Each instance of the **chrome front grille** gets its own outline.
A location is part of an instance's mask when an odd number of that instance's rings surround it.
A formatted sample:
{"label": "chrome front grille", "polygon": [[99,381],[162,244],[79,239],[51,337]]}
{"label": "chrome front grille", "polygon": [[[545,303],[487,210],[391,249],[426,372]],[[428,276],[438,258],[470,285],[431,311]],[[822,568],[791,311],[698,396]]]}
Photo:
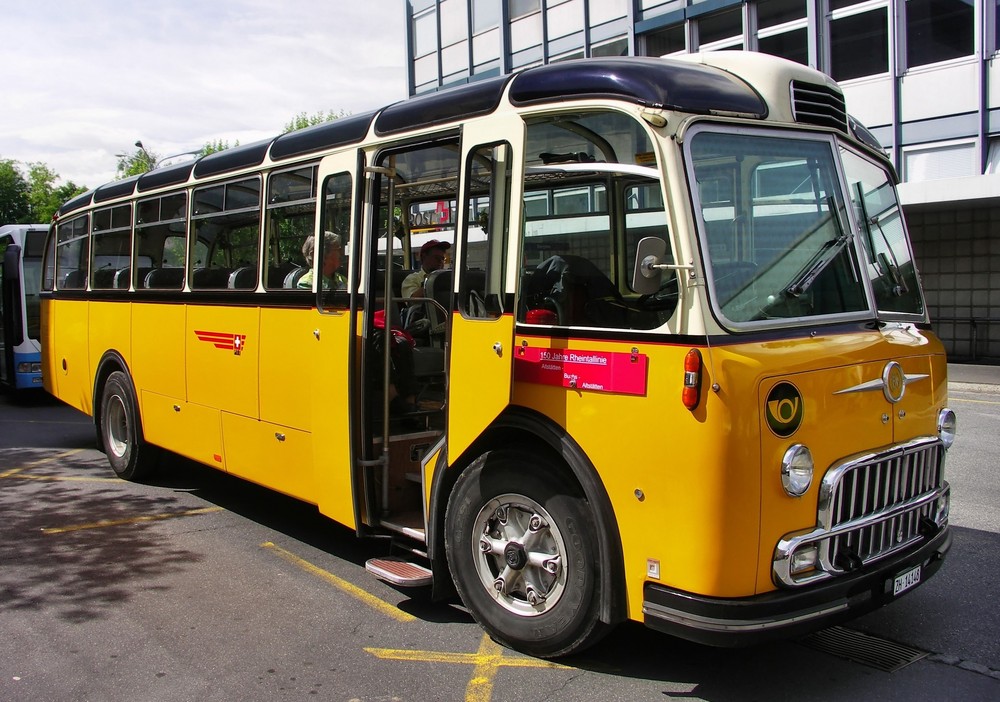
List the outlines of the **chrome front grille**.
{"label": "chrome front grille", "polygon": [[[855,570],[904,549],[925,537],[935,534],[948,522],[949,487],[943,476],[945,450],[937,438],[925,438],[907,443],[884,452],[853,457],[833,466],[826,474],[820,486],[817,526],[814,530],[789,535],[779,542],[774,556],[774,572],[777,580],[786,585],[800,585]],[[816,569],[797,574],[791,572],[792,557],[797,549],[814,549],[819,552]]]}
{"label": "chrome front grille", "polygon": [[901,549],[925,535],[938,531],[939,501],[943,484],[942,474],[944,449],[938,441],[910,446],[839,466],[828,472],[821,489],[819,523],[835,535],[825,541],[821,553],[822,569],[832,572],[847,572]]}

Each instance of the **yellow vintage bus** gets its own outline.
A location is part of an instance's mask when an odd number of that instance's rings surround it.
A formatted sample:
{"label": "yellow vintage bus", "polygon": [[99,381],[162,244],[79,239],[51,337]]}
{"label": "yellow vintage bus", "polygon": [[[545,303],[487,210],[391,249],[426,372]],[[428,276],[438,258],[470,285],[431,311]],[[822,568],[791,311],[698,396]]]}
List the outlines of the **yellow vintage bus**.
{"label": "yellow vintage bus", "polygon": [[[43,299],[43,376],[49,392],[92,416],[113,470],[124,479],[141,479],[164,449],[298,498],[364,537],[377,536],[368,570],[399,586],[428,586],[438,599],[457,595],[497,641],[539,657],[579,651],[626,618],[692,640],[728,646],[801,633],[879,607],[921,584],[937,570],[950,544],[945,455],[954,438],[955,416],[946,406],[946,355],[930,327],[888,160],[872,136],[847,115],[839,86],[815,70],[766,55],[727,51],[672,59],[587,59],[543,66],[416,98],[102,186],[63,205],[46,246]],[[424,271],[416,298],[401,297],[402,278],[418,267],[423,245],[447,250],[452,266]]]}

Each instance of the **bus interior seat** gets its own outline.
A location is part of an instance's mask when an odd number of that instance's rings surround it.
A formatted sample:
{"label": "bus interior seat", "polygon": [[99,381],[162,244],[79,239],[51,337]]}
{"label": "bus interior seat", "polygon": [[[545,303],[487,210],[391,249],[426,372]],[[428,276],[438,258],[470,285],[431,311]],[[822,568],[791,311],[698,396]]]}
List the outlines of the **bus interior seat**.
{"label": "bus interior seat", "polygon": [[109,289],[113,287],[114,280],[117,270],[113,268],[102,268],[93,271],[92,276],[91,285],[93,289]]}
{"label": "bus interior seat", "polygon": [[497,295],[486,296],[486,271],[479,269],[469,269],[463,273],[463,279],[460,286],[464,304],[459,307],[467,311],[472,316],[478,318],[495,318],[500,316],[501,306]]}
{"label": "bus interior seat", "polygon": [[269,289],[284,287],[284,278],[291,272],[303,266],[289,260],[275,266],[271,266],[266,269],[265,287]]}
{"label": "bus interior seat", "polygon": [[230,275],[228,281],[228,289],[234,289],[252,290],[256,288],[257,282],[257,267],[254,265],[248,265],[236,269]]}
{"label": "bus interior seat", "polygon": [[180,267],[161,267],[151,269],[145,278],[144,287],[152,289],[179,289],[183,288],[184,276],[184,268]]}
{"label": "bus interior seat", "polygon": [[87,274],[86,270],[76,269],[67,273],[62,282],[59,288],[66,289],[85,289],[87,284]]}
{"label": "bus interior seat", "polygon": [[113,285],[114,289],[129,289],[130,284],[131,267],[127,266],[117,270],[114,276]]}
{"label": "bus interior seat", "polygon": [[425,314],[430,323],[431,337],[443,336],[446,323],[452,310],[453,271],[449,269],[439,269],[430,274],[424,284],[425,297],[435,301],[443,307],[444,311],[436,305],[430,304],[425,305],[426,310]]}
{"label": "bus interior seat", "polygon": [[552,256],[543,261],[527,276],[523,287],[524,299],[529,308],[537,307],[555,310],[560,326],[628,327],[628,307],[614,283],[590,260],[580,256],[564,254]]}
{"label": "bus interior seat", "polygon": [[299,266],[291,270],[285,275],[282,286],[285,289],[295,289],[300,279],[309,269],[303,266]]}
{"label": "bus interior seat", "polygon": [[227,268],[217,268],[213,267],[195,269],[192,274],[191,285],[192,289],[221,289],[227,287],[231,271]]}

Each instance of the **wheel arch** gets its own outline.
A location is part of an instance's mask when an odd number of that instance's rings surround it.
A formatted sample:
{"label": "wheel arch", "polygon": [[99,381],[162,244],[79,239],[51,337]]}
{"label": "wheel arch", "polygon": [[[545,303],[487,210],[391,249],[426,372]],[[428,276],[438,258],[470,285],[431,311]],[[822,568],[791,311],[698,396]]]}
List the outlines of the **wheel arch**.
{"label": "wheel arch", "polygon": [[566,430],[544,415],[524,407],[509,406],[468,449],[449,466],[446,447],[439,455],[432,485],[427,538],[428,555],[434,570],[434,598],[446,597],[454,592],[444,548],[444,517],[448,499],[460,474],[478,457],[490,451],[515,446],[542,451],[555,461],[567,468],[593,510],[600,563],[598,584],[600,603],[598,615],[603,624],[613,625],[627,618],[624,559],[618,526],[610,499],[594,465],[579,445]]}
{"label": "wheel arch", "polygon": [[[122,371],[128,380],[128,384],[137,414],[141,419],[141,412],[130,370],[123,356],[116,350],[112,349],[104,352],[97,366],[94,379],[92,414],[96,431],[98,447],[102,451],[106,448],[103,444],[103,438],[101,428],[101,405],[104,387],[108,377],[115,371]],[[140,440],[142,440],[142,425],[141,420],[136,429]]]}

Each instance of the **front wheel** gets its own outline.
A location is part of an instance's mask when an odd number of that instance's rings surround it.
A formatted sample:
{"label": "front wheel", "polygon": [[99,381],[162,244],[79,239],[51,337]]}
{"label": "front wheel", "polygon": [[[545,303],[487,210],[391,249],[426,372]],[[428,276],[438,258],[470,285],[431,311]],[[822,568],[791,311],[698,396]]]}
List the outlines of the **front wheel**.
{"label": "front wheel", "polygon": [[566,655],[594,643],[604,632],[598,617],[598,567],[593,529],[594,519],[586,500],[575,491],[554,465],[531,454],[513,451],[494,451],[479,458],[460,476],[448,504],[445,521],[445,546],[456,589],[474,617],[493,638],[512,648],[543,658]]}
{"label": "front wheel", "polygon": [[154,447],[142,441],[141,427],[134,393],[128,377],[124,372],[115,371],[108,376],[103,389],[100,411],[100,429],[102,442],[111,467],[118,476],[127,480],[138,480],[148,475],[155,467],[157,455]]}

